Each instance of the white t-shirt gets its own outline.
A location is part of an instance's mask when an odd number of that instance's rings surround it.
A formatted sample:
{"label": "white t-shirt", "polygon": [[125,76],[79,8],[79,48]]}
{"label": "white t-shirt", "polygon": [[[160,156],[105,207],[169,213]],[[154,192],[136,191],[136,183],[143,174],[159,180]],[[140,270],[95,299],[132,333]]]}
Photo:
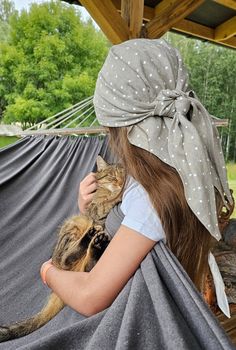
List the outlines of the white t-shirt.
{"label": "white t-shirt", "polygon": [[[152,240],[156,241],[163,240],[166,242],[166,237],[158,215],[153,207],[153,206],[145,189],[135,180],[131,176],[127,180],[122,198],[121,209],[125,216],[121,224],[122,224],[142,234]],[[230,312],[229,308],[223,280],[214,257],[210,252],[208,260],[213,279],[215,284],[217,300],[218,305],[227,317],[230,317]]]}
{"label": "white t-shirt", "polygon": [[122,199],[121,208],[122,211],[125,216],[121,224],[126,226],[134,230],[155,241],[163,240],[165,241],[166,237],[159,217],[150,200],[148,194],[144,188],[132,177],[128,177]]}

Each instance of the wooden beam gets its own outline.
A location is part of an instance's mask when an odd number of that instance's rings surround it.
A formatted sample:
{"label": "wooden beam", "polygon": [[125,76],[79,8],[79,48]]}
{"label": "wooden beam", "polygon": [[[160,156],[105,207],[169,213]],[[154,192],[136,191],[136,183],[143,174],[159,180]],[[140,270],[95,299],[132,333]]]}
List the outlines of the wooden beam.
{"label": "wooden beam", "polygon": [[181,0],[183,1],[175,0],[164,0],[156,6],[155,9],[155,16],[150,22],[146,24],[147,35],[150,39],[159,37],[166,33],[173,25],[191,13],[205,1],[203,0]]}
{"label": "wooden beam", "polygon": [[199,38],[211,40],[214,40],[214,29],[191,21],[186,19],[182,19],[182,20],[176,23],[172,26],[172,29],[176,30],[176,31],[191,35],[196,36]]}
{"label": "wooden beam", "polygon": [[236,35],[236,16],[233,17],[227,21],[224,22],[215,28],[215,40],[218,41],[226,40]]}
{"label": "wooden beam", "polygon": [[[65,135],[69,135],[100,134],[106,134],[110,131],[108,129],[102,126],[98,126],[94,127],[89,127],[71,128],[62,129],[64,128],[52,129],[41,129],[35,130],[23,131],[13,136],[21,137],[33,135],[61,135],[61,136]],[[228,125],[228,119],[216,119],[215,121],[214,119],[214,124],[218,127],[224,127]]]}
{"label": "wooden beam", "polygon": [[236,48],[236,38],[234,37],[228,39],[221,42],[215,40],[215,32],[213,28],[210,28],[191,21],[189,20],[183,19],[177,23],[171,28],[179,32],[191,35],[195,37],[196,37],[217,43],[222,44],[229,47]]}
{"label": "wooden beam", "polygon": [[129,30],[127,25],[120,15],[117,11],[111,0],[101,1],[103,0],[81,0],[80,2],[87,10],[91,16],[96,22],[101,29],[107,37],[113,44],[117,44],[121,42],[125,41],[129,39]]}
{"label": "wooden beam", "polygon": [[231,47],[235,49],[236,49],[236,38],[235,36],[233,37],[221,42],[217,42],[220,44],[225,44],[223,45]]}
{"label": "wooden beam", "polygon": [[[214,42],[227,47],[236,48],[236,37],[232,37],[226,40],[220,42],[215,40],[215,36],[214,29],[191,21],[189,20],[183,19],[173,25],[171,29],[173,29],[178,32],[190,35],[196,38],[202,39]],[[144,6],[144,12],[143,19],[146,21],[151,21],[154,17],[155,13],[155,9],[148,6]],[[113,3],[119,12],[121,11],[121,0],[112,0]]]}
{"label": "wooden beam", "polygon": [[59,129],[61,128],[55,129],[42,129],[27,131],[23,131],[20,133],[15,136],[22,137],[20,136],[39,135],[74,135],[93,134],[105,134],[107,133],[107,129],[102,126],[97,126],[99,127],[87,127],[75,128]]}
{"label": "wooden beam", "polygon": [[125,21],[129,28],[129,39],[141,37],[140,36],[140,34],[143,21],[144,0],[121,0],[121,15],[122,17]]}
{"label": "wooden beam", "polygon": [[234,0],[212,0],[215,2],[229,8],[236,10],[236,1]]}
{"label": "wooden beam", "polygon": [[215,123],[216,127],[224,127],[228,126],[229,122],[229,120],[227,119],[219,119],[219,118],[216,120],[214,120],[214,125]]}

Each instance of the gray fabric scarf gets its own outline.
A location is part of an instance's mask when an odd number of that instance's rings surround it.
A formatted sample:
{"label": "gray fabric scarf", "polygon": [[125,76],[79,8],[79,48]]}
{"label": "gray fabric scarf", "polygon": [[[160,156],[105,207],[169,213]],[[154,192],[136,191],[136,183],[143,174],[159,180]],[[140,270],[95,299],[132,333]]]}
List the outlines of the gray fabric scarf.
{"label": "gray fabric scarf", "polygon": [[219,136],[213,119],[198,99],[193,91],[188,89],[188,74],[184,66],[179,52],[164,40],[133,39],[112,47],[98,76],[93,102],[97,118],[101,125],[112,127],[128,127],[128,138],[131,144],[138,146],[154,154],[164,162],[175,168],[183,182],[186,199],[190,208],[214,238],[219,240],[221,236],[218,225],[214,187],[219,191],[226,207],[233,202],[228,185],[225,165]]}

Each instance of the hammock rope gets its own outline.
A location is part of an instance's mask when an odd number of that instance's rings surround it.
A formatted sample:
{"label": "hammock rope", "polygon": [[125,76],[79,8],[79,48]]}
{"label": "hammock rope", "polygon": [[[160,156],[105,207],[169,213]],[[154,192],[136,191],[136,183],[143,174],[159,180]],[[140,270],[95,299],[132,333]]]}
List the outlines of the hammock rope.
{"label": "hammock rope", "polygon": [[[92,103],[92,100],[93,96],[91,96],[87,98],[72,106],[71,106],[64,110],[59,112],[56,114],[52,116],[51,116],[44,120],[39,122],[32,126],[26,129],[25,131],[36,130],[40,128],[43,128],[48,129],[48,126],[51,126],[58,121],[60,121],[62,125],[64,118],[68,116],[72,117],[78,112],[83,109],[87,105]],[[49,123],[47,123],[51,120],[53,120]]]}
{"label": "hammock rope", "polygon": [[101,126],[94,126],[97,122],[94,110],[93,101],[93,96],[89,96],[89,97],[80,102],[75,105],[68,108],[60,112],[55,115],[50,117],[43,121],[38,123],[34,126],[29,128],[22,132],[21,136],[30,135],[70,135],[91,134],[105,134],[106,130]]}
{"label": "hammock rope", "polygon": [[[56,135],[60,136],[67,135],[77,135],[100,134],[106,134],[107,132],[105,128],[101,126],[96,125],[97,121],[94,110],[93,101],[93,96],[89,96],[76,104],[65,109],[49,117],[44,120],[39,122],[23,131],[18,128],[16,132],[11,132],[9,135],[5,130],[4,135],[9,136],[16,136],[21,137],[33,135]],[[217,126],[228,126],[228,120],[226,119],[215,118],[215,122]]]}

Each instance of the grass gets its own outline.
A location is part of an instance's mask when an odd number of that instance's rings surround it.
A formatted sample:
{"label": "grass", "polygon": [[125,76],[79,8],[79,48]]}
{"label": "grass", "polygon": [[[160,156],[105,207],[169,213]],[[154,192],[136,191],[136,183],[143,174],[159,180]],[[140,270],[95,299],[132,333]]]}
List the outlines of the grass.
{"label": "grass", "polygon": [[[234,181],[229,181],[229,186],[233,191],[233,193],[235,201],[236,201],[236,180]],[[232,218],[236,218],[236,205],[233,213],[232,216]]]}
{"label": "grass", "polygon": [[227,166],[227,173],[229,181],[231,180],[236,181],[236,163],[228,163]]}
{"label": "grass", "polygon": [[[228,163],[227,166],[227,172],[229,184],[229,187],[233,190],[233,194],[236,201],[236,163]],[[231,217],[234,218],[236,218],[236,206],[234,210],[234,211]]]}
{"label": "grass", "polygon": [[18,137],[10,136],[0,136],[0,148],[4,147],[15,142],[19,140],[19,138]]}

